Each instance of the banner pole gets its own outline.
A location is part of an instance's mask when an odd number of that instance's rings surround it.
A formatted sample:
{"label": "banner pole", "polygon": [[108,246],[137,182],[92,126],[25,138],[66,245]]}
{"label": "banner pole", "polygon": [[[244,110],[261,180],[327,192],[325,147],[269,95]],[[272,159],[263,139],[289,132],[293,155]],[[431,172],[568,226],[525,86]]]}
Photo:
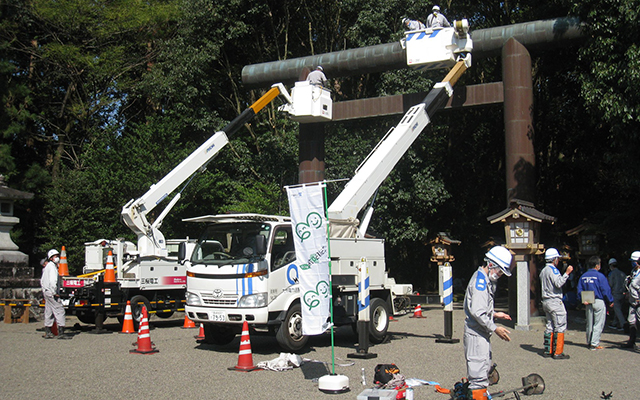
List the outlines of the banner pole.
{"label": "banner pole", "polygon": [[334,336],[333,309],[332,273],[331,258],[331,248],[330,229],[328,217],[327,187],[326,182],[327,181],[323,181],[324,202],[325,208],[325,218],[327,221],[327,236],[328,258],[329,273],[330,283],[329,287],[330,299],[330,328],[332,359],[332,374],[335,374],[335,359]]}

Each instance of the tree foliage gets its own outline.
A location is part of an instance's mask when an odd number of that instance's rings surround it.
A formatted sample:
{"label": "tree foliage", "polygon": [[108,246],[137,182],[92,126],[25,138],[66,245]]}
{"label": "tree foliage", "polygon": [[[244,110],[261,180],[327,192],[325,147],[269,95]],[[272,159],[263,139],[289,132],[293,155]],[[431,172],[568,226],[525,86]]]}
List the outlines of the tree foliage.
{"label": "tree foliage", "polygon": [[[0,170],[11,187],[36,193],[33,201],[17,203],[16,213],[22,220],[12,235],[34,264],[48,247],[67,246],[72,271],[82,267],[83,243],[101,238],[134,237],[120,221],[120,210],[127,201],[140,196],[215,132],[253,103],[265,90],[249,90],[241,84],[241,69],[246,65],[397,41],[402,38],[402,17],[425,20],[432,5],[405,0],[289,0],[254,2],[243,0],[155,0],[151,1],[7,0],[0,3]],[[535,147],[538,185],[537,208],[558,218],[558,224],[545,230],[544,243],[559,246],[572,240],[563,233],[588,218],[608,237],[601,252],[619,257],[632,250],[639,239],[633,228],[639,216],[633,200],[640,186],[637,157],[640,73],[638,10],[633,0],[552,1],[542,4],[528,0],[515,2],[448,2],[439,5],[450,20],[469,18],[473,30],[568,15],[579,16],[585,27],[585,40],[578,46],[533,53]],[[504,123],[501,107],[439,112],[377,192],[372,230],[387,241],[387,264],[394,275],[419,287],[435,276],[428,242],[440,230],[463,242],[456,252],[457,264],[471,271],[481,258],[483,242],[502,235],[502,227],[489,226],[485,218],[505,208]],[[187,185],[178,189],[183,197],[161,227],[167,237],[195,237],[199,228],[182,223],[183,218],[223,212],[288,213],[288,205],[281,187],[298,182],[297,124],[278,115],[276,101],[233,136],[227,148]],[[378,119],[330,125],[326,130],[327,179],[348,178],[397,118]],[[442,71],[424,73],[406,69],[381,73],[330,78],[335,101],[427,91],[442,78]],[[458,85],[494,82],[502,80],[500,58],[477,59]],[[330,183],[329,198],[334,198],[345,183]],[[151,219],[163,209],[167,199],[152,214]]]}

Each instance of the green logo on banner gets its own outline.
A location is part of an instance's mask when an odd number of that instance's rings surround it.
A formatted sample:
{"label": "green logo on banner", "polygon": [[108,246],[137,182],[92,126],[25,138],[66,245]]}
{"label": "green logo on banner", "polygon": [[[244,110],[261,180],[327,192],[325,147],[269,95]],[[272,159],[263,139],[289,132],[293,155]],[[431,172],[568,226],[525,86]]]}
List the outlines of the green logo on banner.
{"label": "green logo on banner", "polygon": [[316,291],[308,291],[304,294],[303,299],[304,303],[308,306],[310,310],[318,306],[319,306],[321,299],[325,299],[329,297],[329,284],[325,281],[320,281],[316,286]]}
{"label": "green logo on banner", "polygon": [[296,225],[296,233],[302,242],[307,239],[311,236],[311,229],[319,229],[322,225],[322,219],[321,215],[316,212],[312,212],[306,216],[306,222],[301,222]]}

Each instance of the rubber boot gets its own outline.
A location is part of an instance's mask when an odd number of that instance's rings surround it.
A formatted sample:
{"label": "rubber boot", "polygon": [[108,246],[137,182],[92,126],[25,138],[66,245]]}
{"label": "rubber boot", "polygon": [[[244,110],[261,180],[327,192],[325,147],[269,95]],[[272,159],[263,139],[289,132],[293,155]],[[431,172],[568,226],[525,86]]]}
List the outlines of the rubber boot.
{"label": "rubber boot", "polygon": [[629,328],[629,339],[627,343],[621,346],[623,348],[627,348],[634,349],[635,347],[636,338],[637,334],[637,329],[635,325]]}
{"label": "rubber boot", "polygon": [[477,400],[487,400],[488,398],[487,388],[482,388],[480,389],[474,389],[470,391],[470,399]]}
{"label": "rubber boot", "polygon": [[43,336],[43,338],[47,339],[51,339],[55,337],[52,331],[51,332],[51,327],[46,327],[45,325],[45,333]]}
{"label": "rubber boot", "polygon": [[554,352],[554,347],[555,347],[553,342],[555,338],[554,337],[554,333],[552,332],[550,333],[544,333],[544,349],[543,356],[548,358],[553,356]]}
{"label": "rubber boot", "polygon": [[553,356],[554,359],[568,359],[571,357],[563,353],[564,345],[564,332],[561,333],[556,333],[555,336],[557,337],[555,349],[555,353]]}
{"label": "rubber boot", "polygon": [[63,326],[59,326],[59,334],[57,338],[57,339],[68,340],[66,339],[71,339],[71,337],[67,336],[64,331],[65,331],[65,328]]}

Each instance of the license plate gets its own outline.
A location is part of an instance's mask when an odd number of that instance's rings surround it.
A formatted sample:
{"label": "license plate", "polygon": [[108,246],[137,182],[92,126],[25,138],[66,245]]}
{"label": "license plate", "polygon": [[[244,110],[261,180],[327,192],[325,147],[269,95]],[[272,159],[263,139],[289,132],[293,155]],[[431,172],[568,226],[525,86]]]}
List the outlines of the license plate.
{"label": "license plate", "polygon": [[216,322],[226,322],[226,317],[224,312],[220,311],[213,311],[211,314],[211,321]]}

